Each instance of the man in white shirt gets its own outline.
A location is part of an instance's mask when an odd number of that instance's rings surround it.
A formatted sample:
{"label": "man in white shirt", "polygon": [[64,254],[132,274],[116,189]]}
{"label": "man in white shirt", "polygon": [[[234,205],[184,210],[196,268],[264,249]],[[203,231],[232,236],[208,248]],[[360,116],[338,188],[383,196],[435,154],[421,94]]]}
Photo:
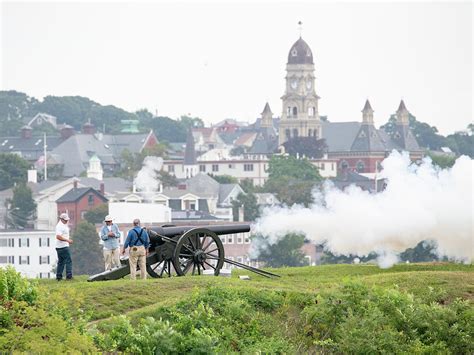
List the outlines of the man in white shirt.
{"label": "man in white shirt", "polygon": [[73,241],[70,237],[70,233],[68,225],[69,217],[67,213],[62,213],[59,218],[60,219],[56,227],[56,249],[58,257],[57,272],[56,277],[57,281],[62,280],[62,275],[65,266],[66,268],[66,280],[72,280],[72,264],[71,255],[69,249],[69,245],[73,243]]}

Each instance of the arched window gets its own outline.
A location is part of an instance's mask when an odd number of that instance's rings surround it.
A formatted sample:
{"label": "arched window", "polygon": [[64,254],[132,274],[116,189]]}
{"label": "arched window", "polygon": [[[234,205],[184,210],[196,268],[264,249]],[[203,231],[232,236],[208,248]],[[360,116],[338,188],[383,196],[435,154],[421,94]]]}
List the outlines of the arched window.
{"label": "arched window", "polygon": [[297,117],[297,107],[293,107],[292,112],[293,116],[296,117]]}
{"label": "arched window", "polygon": [[287,116],[291,117],[291,108],[289,105],[287,108]]}
{"label": "arched window", "polygon": [[348,168],[348,166],[349,166],[347,161],[343,160],[342,160],[340,164],[340,168],[343,169],[343,170]]}
{"label": "arched window", "polygon": [[364,162],[359,160],[356,165],[357,172],[362,173],[363,173],[365,169],[365,165]]}
{"label": "arched window", "polygon": [[308,131],[308,137],[311,137],[313,133],[313,131],[314,130],[310,129]]}
{"label": "arched window", "polygon": [[309,107],[308,112],[308,116],[310,117],[314,117],[315,115],[315,108],[313,107]]}
{"label": "arched window", "polygon": [[293,129],[293,137],[296,137],[294,138],[298,137],[298,130],[297,129]]}
{"label": "arched window", "polygon": [[285,135],[287,140],[291,138],[291,136],[290,129],[286,129],[285,131]]}

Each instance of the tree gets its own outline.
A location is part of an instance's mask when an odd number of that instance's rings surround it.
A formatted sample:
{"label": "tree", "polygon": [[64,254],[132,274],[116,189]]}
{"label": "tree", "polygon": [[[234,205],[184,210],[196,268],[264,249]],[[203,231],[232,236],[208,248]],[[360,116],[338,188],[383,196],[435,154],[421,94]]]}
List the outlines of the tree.
{"label": "tree", "polygon": [[35,98],[30,97],[23,93],[11,90],[12,91],[0,91],[0,130],[3,136],[17,136],[20,128],[24,125],[23,118],[26,117],[31,117],[38,113],[36,109],[38,102]]}
{"label": "tree", "polygon": [[22,158],[15,154],[5,153],[0,153],[0,191],[12,187],[16,183],[21,182],[25,182],[27,179],[27,171],[31,165],[26,160]]}
{"label": "tree", "polygon": [[237,200],[232,201],[234,221],[239,219],[235,217],[239,216],[238,215],[239,208],[243,207],[243,214],[244,220],[249,222],[254,221],[259,217],[260,213],[257,203],[256,196],[252,193],[241,193],[237,196]]}
{"label": "tree", "polygon": [[316,139],[316,137],[292,137],[282,145],[285,147],[285,152],[293,156],[297,156],[306,157],[312,159],[317,159],[322,158],[327,150],[327,145],[325,139]]}
{"label": "tree", "polygon": [[[416,117],[410,114],[409,117],[409,126],[416,138],[419,145],[424,148],[432,150],[438,150],[447,144],[446,139],[444,136],[438,134],[437,128],[426,123],[422,122],[416,120]],[[395,133],[396,121],[396,115],[391,115],[391,116],[386,124],[379,127],[384,130],[392,137]]]}
{"label": "tree", "polygon": [[432,159],[433,164],[438,166],[443,169],[453,166],[456,160],[456,157],[452,156],[437,154],[431,153],[433,152],[428,152],[428,156]]}
{"label": "tree", "polygon": [[108,213],[108,204],[104,203],[95,207],[88,211],[84,214],[84,219],[91,224],[95,225],[101,223],[105,220],[104,219]]}
{"label": "tree", "polygon": [[214,175],[209,173],[208,175],[210,176],[219,183],[222,184],[236,184],[238,183],[238,179],[232,176],[228,175]]}
{"label": "tree", "polygon": [[295,267],[308,265],[308,262],[301,250],[305,239],[303,235],[294,233],[290,233],[279,239],[276,243],[272,244],[269,241],[268,237],[259,236],[255,236],[255,242],[253,244],[258,246],[256,251],[258,254],[258,260],[264,262],[269,267]]}
{"label": "tree", "polygon": [[99,237],[94,225],[93,225],[86,221],[82,221],[77,225],[75,230],[73,233],[72,238],[74,242],[71,246],[71,251],[73,263],[73,270],[75,274],[86,274],[90,275],[98,273],[104,270],[104,262],[102,250],[102,247],[99,243]]}
{"label": "tree", "polygon": [[204,123],[203,120],[197,117],[191,117],[184,115],[180,117],[179,121],[182,125],[183,124],[187,131],[188,130],[194,128],[202,128],[204,127]]}
{"label": "tree", "polygon": [[270,159],[269,166],[269,177],[264,186],[264,191],[276,194],[280,201],[290,206],[294,204],[302,204],[306,206],[312,203],[312,189],[323,180],[317,169],[307,159],[298,159],[292,156],[275,156]]}
{"label": "tree", "polygon": [[142,126],[148,129],[152,129],[160,141],[173,142],[185,142],[187,134],[187,129],[183,122],[174,120],[168,117],[162,116],[156,117],[152,114],[146,110],[141,110],[137,112],[137,113],[141,126]]}
{"label": "tree", "polygon": [[173,175],[172,175],[164,170],[161,170],[159,173],[159,177],[164,188],[167,187],[173,187],[178,186],[178,179]]}
{"label": "tree", "polygon": [[36,209],[36,204],[32,196],[32,192],[30,188],[24,183],[19,183],[13,190],[13,197],[10,203],[10,207],[8,212],[9,218],[7,218],[7,224],[15,228],[25,228],[32,225]]}
{"label": "tree", "polygon": [[470,133],[458,132],[454,134],[447,136],[447,144],[450,149],[459,155],[466,155],[470,157],[470,158],[474,158],[474,135],[471,130],[473,125],[471,123],[467,128],[468,132],[472,132]]}

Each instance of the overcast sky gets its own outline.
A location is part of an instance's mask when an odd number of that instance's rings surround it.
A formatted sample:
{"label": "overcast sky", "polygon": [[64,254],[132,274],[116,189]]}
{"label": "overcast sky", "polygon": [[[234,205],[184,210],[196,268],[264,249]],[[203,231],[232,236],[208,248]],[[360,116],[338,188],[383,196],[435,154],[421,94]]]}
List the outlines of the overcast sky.
{"label": "overcast sky", "polygon": [[289,49],[299,36],[297,21],[303,21],[302,37],[312,49],[316,68],[316,89],[320,98],[320,115],[327,115],[330,121],[358,121],[366,98],[371,101],[377,126],[384,124],[403,98],[408,109],[420,120],[436,126],[444,135],[463,129],[473,120],[472,96],[473,64],[472,2],[444,3],[420,2],[383,3],[283,2],[163,2],[78,3],[2,2],[1,90],[18,90],[40,99],[47,95],[82,95],[105,105],[112,104],[130,111],[146,108],[153,112],[174,118],[184,114],[201,117],[207,123],[215,123],[225,118],[252,121],[259,116],[267,101],[276,116],[280,116],[286,66]]}

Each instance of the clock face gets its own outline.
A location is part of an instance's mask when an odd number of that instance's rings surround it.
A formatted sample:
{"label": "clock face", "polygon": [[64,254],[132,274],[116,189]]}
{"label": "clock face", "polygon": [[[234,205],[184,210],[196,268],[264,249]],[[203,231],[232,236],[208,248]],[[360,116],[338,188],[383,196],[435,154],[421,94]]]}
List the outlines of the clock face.
{"label": "clock face", "polygon": [[306,81],[306,85],[307,89],[311,89],[312,85],[312,81],[311,80],[307,80],[309,81]]}
{"label": "clock face", "polygon": [[298,85],[298,83],[297,79],[293,79],[291,82],[291,87],[294,89],[296,89]]}

